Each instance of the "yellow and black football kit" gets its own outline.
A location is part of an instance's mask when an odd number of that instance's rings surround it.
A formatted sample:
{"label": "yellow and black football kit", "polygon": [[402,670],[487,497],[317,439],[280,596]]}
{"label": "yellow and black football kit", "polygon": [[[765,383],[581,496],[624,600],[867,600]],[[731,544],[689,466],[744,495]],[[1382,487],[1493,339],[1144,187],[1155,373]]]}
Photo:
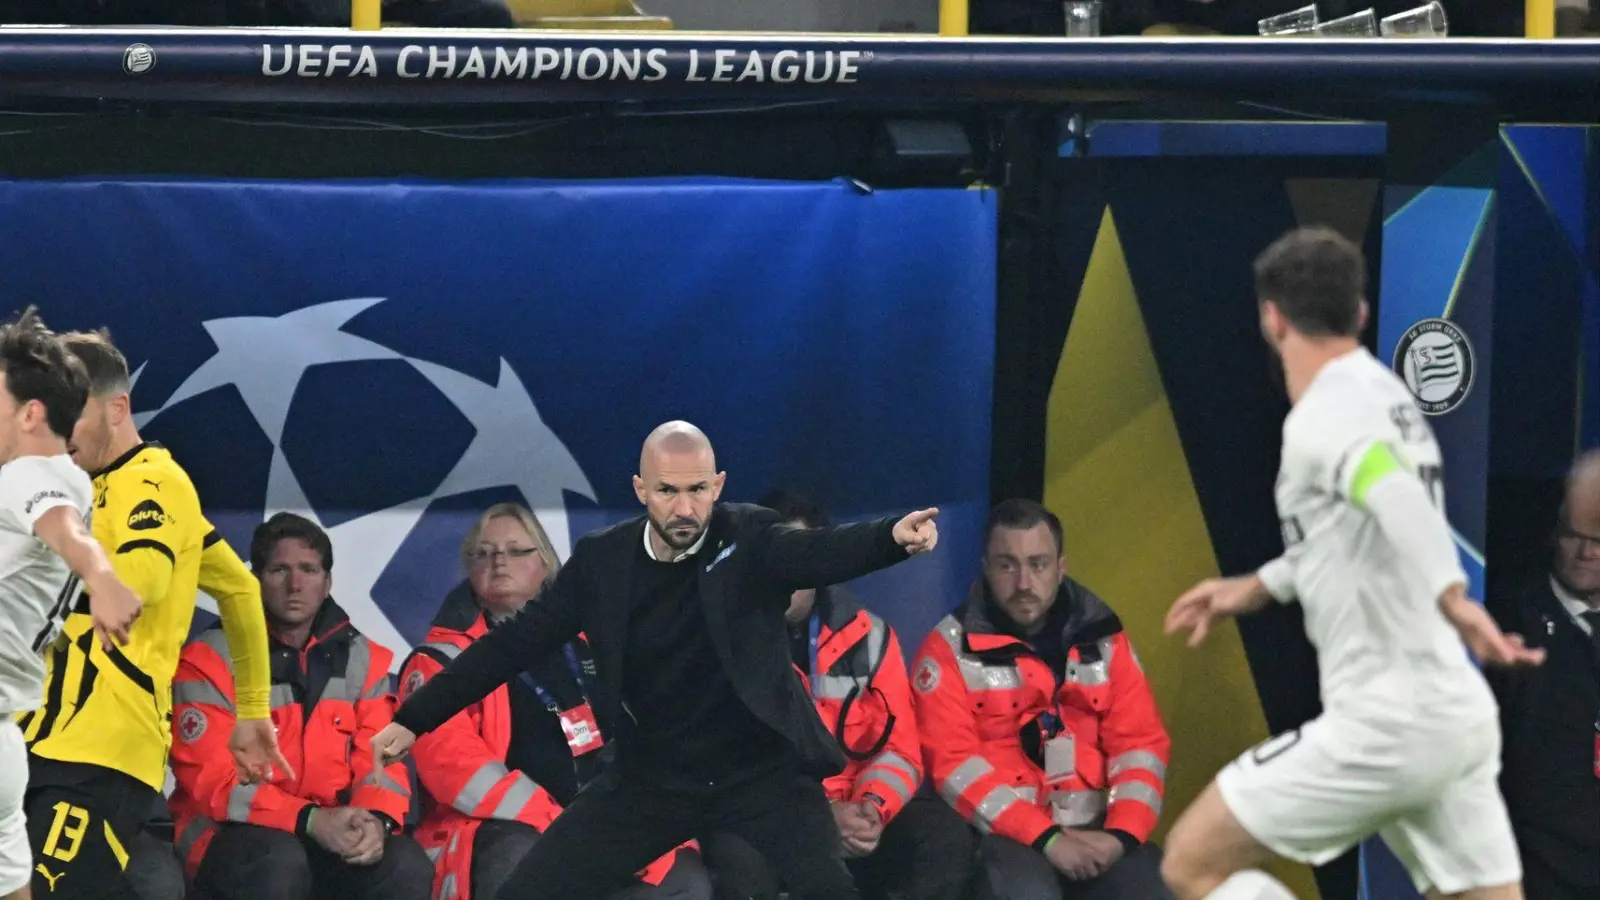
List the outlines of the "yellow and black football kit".
{"label": "yellow and black football kit", "polygon": [[93,535],[106,551],[119,578],[144,600],[127,645],[106,650],[97,638],[84,595],[46,655],[45,705],[18,718],[30,751],[29,785],[25,805],[35,864],[34,895],[88,900],[120,892],[128,842],[148,817],[163,788],[171,739],[172,678],[189,631],[199,589],[216,599],[236,672],[236,708],[239,719],[270,717],[270,660],[259,582],[204,517],[192,482],[164,447],[146,441],[94,476]]}

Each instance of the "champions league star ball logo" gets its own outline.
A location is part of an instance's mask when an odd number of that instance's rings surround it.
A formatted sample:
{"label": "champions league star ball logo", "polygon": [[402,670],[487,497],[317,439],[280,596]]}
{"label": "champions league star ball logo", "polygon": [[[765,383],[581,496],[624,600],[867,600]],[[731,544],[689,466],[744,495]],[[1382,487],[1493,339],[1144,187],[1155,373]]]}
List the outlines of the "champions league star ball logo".
{"label": "champions league star ball logo", "polygon": [[[202,322],[217,352],[186,377],[159,409],[134,415],[141,428],[194,398],[218,388],[233,387],[272,447],[261,521],[280,511],[292,511],[325,526],[335,548],[333,595],[362,633],[394,650],[396,667],[410,647],[372,596],[374,587],[393,566],[444,568],[459,578],[459,558],[454,551],[475,513],[466,515],[449,553],[437,558],[397,558],[397,552],[436,500],[494,489],[514,489],[539,517],[559,558],[566,559],[571,545],[564,492],[594,499],[594,490],[568,448],[543,421],[519,377],[502,357],[496,382],[489,383],[343,331],[343,326],[358,314],[382,302],[383,298],[355,298],[319,304],[274,317],[231,317]],[[363,366],[393,366],[397,363],[421,376],[403,379],[431,397],[403,396],[397,405],[454,412],[435,426],[453,433],[426,435],[435,445],[464,446],[436,483],[385,507],[350,511],[320,510],[303,486],[318,478],[320,434],[286,442],[286,424],[315,411],[301,405],[400,379],[361,378]],[[357,467],[382,487],[407,465],[408,447],[363,439]],[[444,596],[405,596],[404,602],[425,605],[428,620]],[[229,447],[211,444],[196,449],[213,454],[229,454]],[[378,410],[370,415],[400,415],[403,410]],[[246,556],[249,547],[239,545],[235,535],[235,550]]]}

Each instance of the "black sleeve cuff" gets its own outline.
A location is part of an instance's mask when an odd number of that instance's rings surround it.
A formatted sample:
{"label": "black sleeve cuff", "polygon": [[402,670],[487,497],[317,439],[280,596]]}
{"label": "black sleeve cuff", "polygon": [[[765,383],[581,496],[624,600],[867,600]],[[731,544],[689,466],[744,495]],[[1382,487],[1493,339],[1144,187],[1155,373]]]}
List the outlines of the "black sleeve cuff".
{"label": "black sleeve cuff", "polygon": [[1129,833],[1118,829],[1106,829],[1106,832],[1117,839],[1122,845],[1125,856],[1134,852],[1142,843]]}
{"label": "black sleeve cuff", "polygon": [[1058,825],[1053,825],[1035,839],[1030,846],[1038,852],[1043,853],[1047,844],[1053,837],[1064,833],[1062,828]]}
{"label": "black sleeve cuff", "polygon": [[316,806],[309,803],[300,810],[297,818],[294,831],[297,836],[302,839],[309,839],[309,834],[308,827],[311,816]]}
{"label": "black sleeve cuff", "polygon": [[[432,730],[419,721],[420,711],[418,707],[410,702],[411,697],[397,707],[391,721],[404,727],[414,735],[420,737]],[[412,697],[416,696],[415,692]]]}
{"label": "black sleeve cuff", "polygon": [[903,516],[888,516],[877,521],[880,529],[880,540],[886,559],[899,561],[909,558],[910,554],[894,537],[894,528]]}

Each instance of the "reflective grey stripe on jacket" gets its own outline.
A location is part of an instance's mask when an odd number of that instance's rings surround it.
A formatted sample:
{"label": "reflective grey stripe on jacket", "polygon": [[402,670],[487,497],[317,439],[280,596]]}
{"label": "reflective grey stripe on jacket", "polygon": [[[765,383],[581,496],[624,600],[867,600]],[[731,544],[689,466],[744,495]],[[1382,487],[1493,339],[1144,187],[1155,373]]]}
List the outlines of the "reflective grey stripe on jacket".
{"label": "reflective grey stripe on jacket", "polygon": [[1024,681],[1020,670],[1015,666],[995,666],[987,665],[964,650],[963,641],[964,627],[952,616],[947,616],[936,625],[936,631],[948,644],[962,674],[964,681],[969,691],[980,692],[995,690],[1014,690],[1022,687]]}
{"label": "reflective grey stripe on jacket", "polygon": [[856,783],[876,782],[888,786],[902,804],[908,802],[914,793],[919,780],[916,769],[911,763],[893,751],[885,750],[872,760],[871,764],[857,776]]}
{"label": "reflective grey stripe on jacket", "polygon": [[[1030,788],[1026,797],[1020,789],[1004,784],[993,786],[975,805],[973,823],[981,833],[988,834],[993,830],[994,824],[1002,815],[1018,804],[1032,805],[1035,800]],[[938,787],[938,791],[942,798],[953,807],[959,808],[958,799],[979,780],[995,770],[993,764],[981,755],[973,755],[952,770]]]}
{"label": "reflective grey stripe on jacket", "polygon": [[[479,767],[452,800],[451,805],[461,813],[471,816],[512,821],[516,820],[528,803],[535,798],[540,788],[538,784],[521,772],[512,772],[500,761],[489,761]],[[485,813],[480,810],[493,789],[508,777],[514,777],[515,781],[509,786],[492,810]]]}

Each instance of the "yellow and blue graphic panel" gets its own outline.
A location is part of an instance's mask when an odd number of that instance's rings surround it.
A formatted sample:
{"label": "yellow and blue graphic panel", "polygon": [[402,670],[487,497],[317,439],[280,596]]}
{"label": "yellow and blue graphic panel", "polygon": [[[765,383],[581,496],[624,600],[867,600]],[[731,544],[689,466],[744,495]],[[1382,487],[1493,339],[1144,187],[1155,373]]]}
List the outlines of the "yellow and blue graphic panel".
{"label": "yellow and blue graphic panel", "polygon": [[[1315,659],[1295,607],[1277,607],[1218,631],[1204,648],[1192,651],[1162,633],[1162,618],[1177,594],[1204,577],[1252,570],[1282,550],[1272,498],[1286,399],[1276,363],[1261,340],[1249,261],[1273,239],[1296,224],[1329,224],[1375,250],[1380,182],[1375,172],[1345,163],[1283,165],[1257,158],[1246,162],[1208,160],[1205,166],[1138,160],[1101,164],[1064,188],[1058,258],[1063,274],[1053,326],[1061,337],[1047,407],[1044,499],[1064,521],[1068,570],[1112,604],[1123,620],[1146,668],[1175,745],[1163,823],[1169,826],[1221,767],[1250,746],[1317,714]],[[1307,867],[1279,863],[1273,871],[1302,898],[1349,897],[1355,892],[1354,863],[1342,881],[1334,865],[1315,877]]]}

